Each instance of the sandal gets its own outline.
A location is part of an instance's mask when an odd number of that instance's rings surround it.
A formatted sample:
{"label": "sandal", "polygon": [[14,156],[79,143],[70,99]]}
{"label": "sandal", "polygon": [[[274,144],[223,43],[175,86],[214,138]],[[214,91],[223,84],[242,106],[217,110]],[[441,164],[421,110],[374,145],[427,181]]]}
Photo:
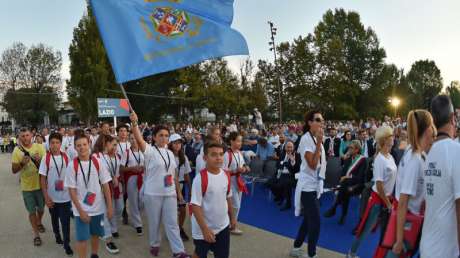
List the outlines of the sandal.
{"label": "sandal", "polygon": [[41,224],[37,226],[39,232],[41,233],[45,233],[45,227]]}
{"label": "sandal", "polygon": [[41,246],[42,245],[42,241],[40,237],[35,237],[33,241],[34,242],[34,246]]}

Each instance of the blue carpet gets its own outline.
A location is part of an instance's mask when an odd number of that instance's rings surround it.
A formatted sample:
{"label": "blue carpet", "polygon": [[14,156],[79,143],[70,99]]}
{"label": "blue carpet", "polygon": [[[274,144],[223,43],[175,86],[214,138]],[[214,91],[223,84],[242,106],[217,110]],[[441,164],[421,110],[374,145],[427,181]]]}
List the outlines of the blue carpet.
{"label": "blue carpet", "polygon": [[[239,221],[270,232],[294,239],[301,224],[302,217],[294,217],[294,209],[282,212],[273,200],[268,200],[268,190],[260,185],[256,185],[253,196],[247,195],[243,195],[242,207],[239,217]],[[359,203],[357,198],[351,198],[349,210],[345,225],[342,226],[338,225],[338,220],[341,213],[341,208],[337,209],[337,213],[335,217],[325,219],[322,215],[332,205],[334,197],[333,193],[326,193],[321,197],[321,229],[319,242],[319,246],[324,248],[345,254],[349,249],[354,238],[351,233],[353,229],[358,222]],[[379,230],[369,236],[362,243],[358,251],[358,255],[363,258],[372,257],[378,241],[379,235]]]}

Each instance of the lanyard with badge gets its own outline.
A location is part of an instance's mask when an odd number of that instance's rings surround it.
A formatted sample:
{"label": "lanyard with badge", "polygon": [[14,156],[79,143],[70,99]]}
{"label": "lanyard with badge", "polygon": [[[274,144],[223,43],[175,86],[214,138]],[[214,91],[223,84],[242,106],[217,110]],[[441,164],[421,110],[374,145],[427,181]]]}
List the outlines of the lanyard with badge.
{"label": "lanyard with badge", "polygon": [[155,147],[161,157],[164,162],[165,170],[166,168],[166,173],[167,173],[164,178],[164,185],[167,189],[167,187],[171,187],[173,184],[173,178],[172,174],[169,173],[169,170],[171,163],[170,157],[168,153],[166,153],[166,154],[168,158],[168,162],[167,163],[165,158],[158,147],[155,144],[154,148]]}
{"label": "lanyard with badge", "polygon": [[115,166],[112,162],[112,158],[109,156],[110,163],[106,158],[104,154],[103,157],[105,161],[109,168],[112,178],[116,176],[116,171],[118,163],[117,161],[117,157],[115,155]]}
{"label": "lanyard with badge", "polygon": [[89,159],[89,163],[87,177],[85,177],[83,167],[79,158],[77,158],[82,175],[85,186],[85,187],[87,191],[86,195],[83,201],[83,203],[89,206],[91,206],[94,204],[96,196],[96,194],[88,190],[88,186],[91,178],[91,169],[92,165],[91,162],[91,158]]}
{"label": "lanyard with badge", "polygon": [[135,152],[131,149],[132,154],[138,166],[140,166],[141,162],[141,155],[139,151],[138,153],[138,157],[136,157]]}
{"label": "lanyard with badge", "polygon": [[55,165],[58,177],[55,181],[54,183],[55,189],[55,191],[59,192],[64,190],[64,182],[61,178],[61,174],[63,170],[64,164],[64,158],[61,154],[61,166],[60,171],[54,156],[55,155],[51,155],[51,156],[53,160],[54,165]]}
{"label": "lanyard with badge", "polygon": [[125,144],[125,148],[124,150],[121,144],[122,143],[118,143],[118,145],[121,151],[120,153],[125,153],[128,147],[127,148],[127,143],[123,143]]}
{"label": "lanyard with badge", "polygon": [[[322,163],[322,150],[320,150],[321,154],[320,155],[319,162],[320,166],[317,170],[317,175],[318,179],[321,179],[320,176],[321,167]],[[317,142],[315,138],[311,133],[310,131],[309,134],[313,141],[316,147],[317,143]]]}
{"label": "lanyard with badge", "polygon": [[237,169],[240,168],[241,160],[239,152],[238,152],[236,156],[235,153],[231,150],[230,150],[235,161],[237,166],[236,167]]}

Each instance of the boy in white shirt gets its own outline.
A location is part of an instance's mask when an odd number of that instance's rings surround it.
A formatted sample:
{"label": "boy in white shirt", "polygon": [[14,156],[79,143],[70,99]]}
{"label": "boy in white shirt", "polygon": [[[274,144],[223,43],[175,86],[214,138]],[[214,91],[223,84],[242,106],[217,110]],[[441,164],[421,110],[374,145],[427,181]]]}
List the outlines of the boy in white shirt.
{"label": "boy in white shirt", "polygon": [[[56,243],[63,246],[67,255],[72,257],[73,251],[69,245],[70,241],[70,226],[71,206],[70,197],[67,189],[64,188],[65,171],[67,170],[69,160],[66,154],[60,151],[62,141],[62,137],[59,133],[54,133],[49,136],[49,148],[50,150],[42,159],[39,170],[41,187],[45,200],[46,205],[49,209],[52,223],[53,231],[55,235]],[[61,222],[63,236],[62,240],[60,232],[59,221]]]}
{"label": "boy in white shirt", "polygon": [[194,240],[195,250],[193,258],[206,258],[209,251],[212,250],[216,258],[228,258],[230,246],[230,229],[235,228],[236,220],[233,214],[232,202],[231,198],[232,194],[230,187],[230,176],[222,168],[224,157],[224,148],[222,144],[215,142],[210,142],[205,145],[203,157],[206,162],[206,168],[197,174],[193,182],[191,199],[192,209],[192,235]]}
{"label": "boy in white shirt", "polygon": [[104,213],[107,208],[107,216],[110,220],[113,214],[110,190],[108,183],[111,181],[111,177],[105,166],[99,163],[99,160],[90,155],[90,148],[89,139],[84,135],[77,135],[75,138],[75,146],[78,153],[78,157],[71,161],[66,171],[64,187],[68,189],[72,203],[72,209],[75,217],[76,245],[78,254],[80,258],[86,257],[87,253],[87,240],[91,239],[92,258],[98,258],[97,254],[99,241],[98,237],[104,237],[104,230],[102,223]]}

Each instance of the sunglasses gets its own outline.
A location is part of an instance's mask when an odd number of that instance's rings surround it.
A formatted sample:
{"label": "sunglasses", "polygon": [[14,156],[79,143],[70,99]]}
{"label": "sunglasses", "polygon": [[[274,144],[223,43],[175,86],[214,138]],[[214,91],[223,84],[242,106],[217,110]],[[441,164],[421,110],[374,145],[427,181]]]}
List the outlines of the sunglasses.
{"label": "sunglasses", "polygon": [[314,118],[314,121],[319,123],[323,123],[325,121],[323,119],[316,117],[318,118]]}

